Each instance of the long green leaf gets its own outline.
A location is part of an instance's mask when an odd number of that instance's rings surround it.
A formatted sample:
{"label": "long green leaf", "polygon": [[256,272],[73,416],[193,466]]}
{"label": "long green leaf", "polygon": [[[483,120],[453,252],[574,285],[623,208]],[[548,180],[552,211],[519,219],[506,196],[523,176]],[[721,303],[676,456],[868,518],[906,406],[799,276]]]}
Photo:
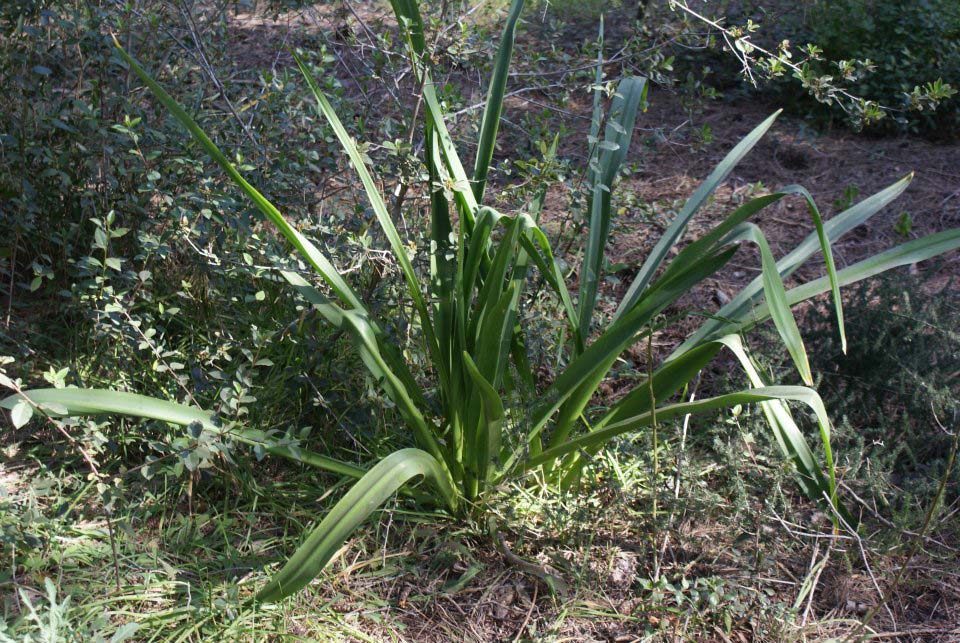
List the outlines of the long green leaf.
{"label": "long green leaf", "polygon": [[468,353],[464,352],[463,359],[470,377],[477,390],[482,403],[481,430],[477,432],[475,444],[477,473],[479,478],[485,481],[491,476],[490,459],[499,455],[505,411],[501,400],[495,389],[491,384],[481,373]]}
{"label": "long green leaf", "polygon": [[[762,289],[762,278],[758,277],[734,297],[715,314],[714,318],[706,322],[671,354],[670,359],[707,339],[729,334],[731,326],[730,321],[738,321],[746,318],[760,297]],[[837,215],[823,224],[822,236],[826,238],[828,243],[832,243],[852,229],[864,223],[880,210],[900,195],[908,186],[913,177],[912,173],[902,179]],[[781,276],[785,278],[791,274],[823,246],[820,232],[816,231],[809,235],[789,253],[776,263]],[[838,272],[837,285],[842,285]]]}
{"label": "long green leaf", "polygon": [[443,379],[447,379],[449,375],[439,351],[439,346],[419,280],[407,254],[407,249],[395,227],[378,188],[372,178],[354,141],[347,132],[336,113],[317,83],[309,69],[298,56],[293,56],[317,101],[319,109],[327,120],[348,156],[363,185],[376,217],[389,243],[406,281],[410,295],[419,314],[428,349],[434,359],[434,363]]}
{"label": "long green leaf", "polygon": [[489,88],[484,112],[474,167],[472,190],[478,203],[482,203],[488,172],[492,159],[503,106],[506,85],[515,39],[516,26],[524,5],[524,0],[513,0],[494,63],[494,69]]}
{"label": "long green leaf", "polygon": [[[375,345],[383,362],[385,369],[390,371],[389,378],[380,366],[370,372],[382,385],[395,378],[401,383],[404,393],[411,397],[415,407],[426,408],[427,402],[420,388],[403,361],[396,346],[390,342],[381,340],[379,330],[363,311],[355,311],[363,318],[364,323],[377,338]],[[280,274],[294,290],[306,300],[332,325],[338,329],[349,331],[358,342],[358,347],[363,357],[363,340],[357,335],[353,324],[345,324],[345,311],[334,303],[297,273],[281,270]],[[399,407],[405,403],[401,400],[394,399],[395,389],[385,386],[384,390]],[[365,359],[365,365],[370,363]]]}
{"label": "long green leaf", "polygon": [[618,322],[614,323],[580,355],[576,357],[541,395],[541,401],[531,414],[524,444],[517,447],[504,465],[503,472],[507,471],[523,456],[528,444],[534,441],[545,427],[553,414],[569,400],[580,409],[567,416],[572,419],[576,418],[602,379],[597,377],[600,371],[605,373],[619,354],[637,340],[637,334],[647,322],[695,284],[720,269],[732,256],[736,249],[730,249],[692,267],[684,277],[676,280],[639,304]]}
{"label": "long green leaf", "polygon": [[684,233],[690,220],[718,187],[725,180],[740,161],[756,144],[768,130],[782,110],[778,110],[759,125],[735,146],[707,178],[691,197],[657,243],[644,263],[614,314],[614,321],[624,315],[638,301],[672,248]]}
{"label": "long green leaf", "polygon": [[[846,286],[898,267],[915,264],[960,248],[960,229],[953,229],[930,235],[899,245],[838,271],[837,282],[840,287]],[[786,294],[787,303],[791,306],[831,290],[831,284],[828,277],[822,277],[789,290]],[[764,303],[754,309],[738,323],[729,323],[717,328],[716,332],[727,330],[746,331],[770,317],[768,304]]]}
{"label": "long green leaf", "polygon": [[655,288],[663,282],[669,281],[677,270],[686,266],[691,262],[698,260],[716,247],[723,237],[758,211],[788,195],[799,194],[806,200],[811,217],[814,223],[821,250],[824,254],[827,270],[827,275],[830,280],[839,331],[844,352],[846,344],[842,304],[830,242],[820,214],[812,195],[802,186],[789,185],[772,194],[752,199],[738,208],[720,224],[682,250],[667,267],[663,274],[650,289]]}
{"label": "long green leaf", "polygon": [[163,105],[172,113],[251,200],[267,219],[271,221],[306,260],[330,286],[342,302],[353,308],[363,308],[361,301],[346,283],[333,265],[321,251],[288,223],[276,207],[242,177],[237,169],[178,103],[130,56],[123,50],[119,43],[115,40],[120,55],[133,71],[148,87]]}
{"label": "long green leaf", "polygon": [[750,240],[758,246],[761,256],[763,290],[775,325],[805,384],[812,386],[813,380],[806,352],[799,329],[786,299],[786,290],[777,268],[776,261],[763,234],[755,224],[745,221],[732,231],[725,241],[731,243],[741,240]]}
{"label": "long green leaf", "polygon": [[[690,414],[697,414],[737,405],[774,400],[792,400],[804,402],[815,412],[819,422],[828,427],[829,423],[823,404],[816,392],[809,388],[796,386],[772,386],[741,391],[694,401],[666,405],[656,410],[657,421],[664,421]],[[540,454],[531,458],[524,466],[528,470],[582,449],[604,444],[614,437],[652,424],[653,413],[647,412],[608,425],[602,429],[582,435],[545,450]]]}
{"label": "long green leaf", "polygon": [[590,171],[593,180],[589,208],[590,216],[584,257],[581,269],[578,307],[579,319],[579,337],[588,337],[596,302],[599,285],[602,276],[603,260],[612,218],[611,196],[614,183],[630,144],[638,110],[645,99],[648,84],[644,77],[627,77],[620,82],[612,102],[603,140],[596,145],[599,149],[593,162],[598,166]]}
{"label": "long green leaf", "polygon": [[[213,422],[213,414],[191,406],[132,393],[98,389],[78,389],[74,388],[54,389],[50,388],[26,390],[23,394],[49,416],[80,416],[119,415],[158,420],[181,426],[199,423],[205,431],[233,439],[245,444],[262,447],[269,453],[336,473],[356,478],[366,473],[362,468],[305,450],[272,445],[263,432],[249,429],[231,428],[228,432]],[[10,409],[23,397],[14,394],[0,402],[0,407]]]}
{"label": "long green leaf", "polygon": [[400,488],[410,480],[421,476],[431,481],[450,510],[457,511],[458,496],[441,464],[429,454],[418,449],[403,449],[388,456],[364,475],[330,511],[285,564],[257,594],[255,600],[263,602],[276,602],[295,593],[307,585],[327,564],[349,535]]}

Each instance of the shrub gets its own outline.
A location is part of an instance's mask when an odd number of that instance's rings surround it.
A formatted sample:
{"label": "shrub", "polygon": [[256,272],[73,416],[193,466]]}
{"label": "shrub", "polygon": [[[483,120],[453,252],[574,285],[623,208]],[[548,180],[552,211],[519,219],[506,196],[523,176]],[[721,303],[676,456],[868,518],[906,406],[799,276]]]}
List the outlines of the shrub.
{"label": "shrub", "polygon": [[[809,33],[808,39],[822,49],[824,61],[811,62],[814,73],[839,77],[844,74],[837,66],[850,61],[870,60],[874,67],[872,71],[858,75],[849,85],[849,90],[859,97],[877,102],[896,110],[870,127],[875,131],[914,131],[936,137],[955,138],[960,134],[960,97],[956,94],[940,103],[935,110],[916,104],[920,93],[915,91],[939,80],[955,84],[960,77],[960,5],[953,0],[924,0],[917,2],[898,0],[818,0],[807,14],[805,28]],[[843,116],[835,104],[831,109],[833,114]]]}
{"label": "shrub", "polygon": [[[781,449],[796,467],[798,485],[850,525],[857,522],[838,500],[827,416],[818,394],[806,386],[769,386],[755,368],[738,335],[770,317],[802,379],[810,385],[813,377],[790,306],[822,293],[832,292],[841,338],[846,342],[838,287],[905,263],[914,263],[960,246],[960,231],[949,231],[907,243],[836,272],[829,243],[868,219],[907,187],[908,177],[825,222],[805,189],[793,185],[743,204],[712,230],[672,256],[691,219],[776,119],[776,113],[761,123],[723,159],[664,232],[609,321],[601,324],[596,306],[612,215],[611,190],[630,143],[636,115],[645,100],[646,80],[627,77],[620,82],[603,125],[600,93],[595,98],[588,183],[591,188],[576,306],[545,234],[529,213],[503,214],[482,204],[500,119],[515,30],[524,1],[513,1],[491,81],[472,173],[468,176],[448,131],[427,63],[429,54],[417,2],[394,0],[393,4],[422,91],[426,121],[425,161],[429,176],[431,243],[427,274],[418,273],[360,151],[306,65],[296,58],[321,112],[349,157],[403,276],[413,314],[410,345],[399,347],[397,328],[377,320],[325,254],[290,223],[270,201],[253,187],[193,120],[122,48],[119,55],[213,158],[325,285],[314,287],[296,267],[277,257],[278,275],[314,307],[321,316],[351,338],[367,370],[397,410],[418,448],[402,448],[368,469],[272,440],[240,419],[226,426],[210,413],[189,405],[117,391],[61,388],[29,390],[7,377],[1,382],[17,392],[2,402],[19,427],[35,412],[56,416],[116,414],[144,417],[188,427],[194,438],[225,436],[287,458],[358,480],[256,598],[275,602],[301,589],[326,565],[348,535],[398,489],[461,517],[484,517],[484,494],[508,477],[537,473],[564,489],[576,482],[588,458],[617,436],[681,416],[759,402]],[[666,314],[680,297],[722,268],[745,241],[760,248],[762,274],[699,328],[658,369],[649,364],[646,381],[600,414],[587,407],[623,352],[670,323]],[[567,334],[555,379],[545,387],[534,379],[524,332],[523,291],[533,282],[552,293]],[[804,197],[816,230],[778,262],[751,216],[789,195]],[[725,347],[734,353],[747,376],[751,388],[694,401],[665,404]],[[825,464],[820,466],[785,402],[802,401],[815,412]],[[820,249],[824,253],[828,275],[787,291],[782,280]],[[415,378],[404,353],[429,363],[430,386]],[[404,487],[409,481],[426,477],[437,490],[431,497]],[[538,213],[543,190],[527,208]]]}
{"label": "shrub", "polygon": [[[960,340],[957,330],[960,319],[960,300],[948,288],[931,293],[932,284],[924,284],[919,277],[897,273],[864,282],[854,290],[847,305],[849,313],[850,351],[844,355],[829,329],[816,323],[810,332],[812,358],[822,365],[823,380],[819,387],[828,407],[843,408],[845,417],[837,438],[850,451],[858,451],[864,455],[851,461],[871,462],[871,467],[906,492],[886,499],[900,507],[910,506],[909,496],[931,497],[946,467],[952,437],[939,427],[955,427],[960,419]],[[960,475],[953,471],[952,484],[960,482]]]}

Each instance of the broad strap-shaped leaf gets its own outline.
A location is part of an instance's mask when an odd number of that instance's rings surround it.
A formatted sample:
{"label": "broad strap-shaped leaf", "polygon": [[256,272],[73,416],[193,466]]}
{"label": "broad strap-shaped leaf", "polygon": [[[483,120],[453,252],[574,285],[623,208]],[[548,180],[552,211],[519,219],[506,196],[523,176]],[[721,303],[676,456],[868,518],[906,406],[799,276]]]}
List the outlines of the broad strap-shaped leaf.
{"label": "broad strap-shaped leaf", "polygon": [[[186,426],[197,423],[206,431],[250,445],[263,447],[269,453],[336,473],[356,478],[366,473],[362,468],[305,450],[272,445],[263,432],[250,429],[236,428],[225,430],[215,423],[213,414],[195,407],[132,393],[100,389],[49,388],[24,391],[24,395],[48,415],[55,417],[117,415],[157,420],[181,426]],[[17,394],[0,401],[0,407],[10,409],[23,398]]]}
{"label": "broad strap-shaped leaf", "polygon": [[541,400],[531,414],[525,443],[518,446],[504,464],[503,472],[507,472],[523,456],[528,444],[535,440],[546,426],[553,414],[568,401],[580,409],[567,415],[571,421],[577,417],[618,355],[635,342],[640,331],[652,318],[698,282],[720,269],[732,256],[736,249],[729,249],[693,266],[686,274],[639,304],[618,322],[614,323],[580,355],[576,357],[541,395]]}
{"label": "broad strap-shaped leaf", "polygon": [[503,106],[506,84],[515,40],[516,26],[524,5],[524,0],[513,0],[494,63],[493,73],[488,91],[474,166],[472,189],[477,202],[482,203],[487,177],[492,159]]}
{"label": "broad strap-shaped leaf", "polygon": [[[448,414],[453,410],[453,401],[459,397],[462,384],[458,379],[454,363],[459,352],[460,324],[457,318],[458,304],[456,300],[456,281],[460,268],[462,253],[454,254],[454,237],[448,202],[443,185],[446,174],[432,124],[428,123],[426,129],[426,142],[430,197],[430,302],[433,315],[433,325],[438,344],[439,352],[444,362],[444,371],[450,374],[450,380],[440,379],[441,401]],[[462,238],[462,229],[456,233]]]}
{"label": "broad strap-shaped leaf", "polygon": [[468,353],[464,352],[462,356],[467,370],[480,398],[482,413],[480,421],[480,430],[476,433],[475,446],[476,459],[475,466],[479,478],[485,481],[489,478],[492,471],[490,465],[490,459],[499,456],[502,437],[502,431],[505,414],[503,404],[496,390],[491,384],[481,373]]}
{"label": "broad strap-shaped leaf", "polygon": [[812,196],[803,186],[789,185],[771,194],[752,199],[739,207],[722,222],[701,237],[684,248],[668,265],[661,276],[647,292],[670,280],[674,274],[692,262],[697,261],[720,244],[733,229],[742,224],[754,214],[763,208],[789,195],[801,195],[806,201],[825,259],[828,277],[831,281],[831,286],[841,341],[845,351],[845,334],[842,305],[830,243],[820,213]]}
{"label": "broad strap-shaped leaf", "polygon": [[353,139],[347,132],[336,113],[317,83],[309,69],[298,56],[294,57],[316,100],[320,111],[327,120],[348,156],[364,187],[367,196],[379,224],[385,235],[404,276],[411,297],[418,312],[428,349],[442,378],[447,379],[449,375],[445,368],[426,302],[420,287],[420,282],[407,253],[407,249],[395,227],[378,188],[368,170],[362,156]]}
{"label": "broad strap-shaped leaf", "polygon": [[[730,408],[736,405],[777,400],[792,400],[804,402],[815,412],[818,422],[829,428],[829,421],[822,403],[816,392],[809,388],[797,386],[770,386],[741,391],[693,401],[664,405],[656,410],[657,421],[662,422],[689,414],[698,414],[725,408]],[[616,436],[648,426],[652,423],[653,413],[648,411],[610,424],[599,430],[582,435],[545,450],[540,454],[531,458],[523,467],[528,470],[582,449],[604,444]]]}
{"label": "broad strap-shaped leaf", "polygon": [[320,573],[349,535],[401,487],[414,478],[423,477],[431,481],[450,510],[455,511],[458,505],[458,496],[445,470],[433,456],[419,449],[403,449],[388,456],[367,472],[330,511],[284,565],[256,595],[256,600],[262,602],[276,602],[299,591]]}
{"label": "broad strap-shaped leaf", "polygon": [[[803,475],[804,489],[814,500],[829,502],[851,526],[858,523],[837,500],[832,452],[830,446],[830,424],[825,408],[818,394],[812,389],[795,386],[765,386],[694,401],[681,402],[660,407],[656,410],[655,417],[659,423],[687,415],[694,415],[725,408],[730,408],[738,404],[761,403],[784,451],[797,465]],[[532,457],[524,466],[528,470],[582,450],[594,450],[617,436],[653,424],[654,413],[649,411],[609,424],[603,428],[569,440]],[[823,442],[829,479],[825,481],[806,443],[786,409],[784,401],[799,401],[805,403],[815,414]]]}
{"label": "broad strap-shaped leaf", "polygon": [[[830,244],[854,228],[864,223],[885,206],[895,199],[908,187],[913,175],[911,174],[830,219],[823,224],[822,235],[820,231],[815,231],[809,235],[789,253],[777,262],[778,271],[783,278],[789,276],[818,250],[823,247],[821,236]],[[671,359],[695,345],[732,332],[731,321],[736,322],[744,320],[751,314],[751,310],[757,303],[762,293],[762,277],[757,277],[677,348],[668,359]],[[842,284],[838,271],[836,281],[838,289]]]}
{"label": "broad strap-shaped leaf", "polygon": [[589,168],[592,181],[589,203],[589,224],[583,262],[580,271],[580,281],[578,307],[579,321],[579,337],[586,338],[589,334],[599,286],[602,275],[603,261],[612,218],[612,192],[613,186],[630,144],[638,110],[644,101],[647,90],[647,80],[641,77],[628,77],[620,81],[612,102],[605,130],[604,140],[597,144],[598,151],[593,160],[597,166]]}
{"label": "broad strap-shaped leaf", "polygon": [[[718,252],[690,266],[676,278],[641,301],[621,320],[612,324],[582,355],[592,354],[597,357],[585,362],[591,370],[587,373],[578,375],[579,382],[559,407],[559,412],[553,426],[551,444],[556,445],[566,440],[599,386],[608,375],[621,352],[636,341],[644,326],[659,312],[674,302],[697,283],[722,267],[736,251],[734,247]],[[565,386],[568,373],[577,373],[584,360],[577,357],[557,379],[554,385]],[[608,337],[621,336],[623,342],[618,350],[609,350],[614,347],[608,344]],[[539,412],[534,414],[535,426],[540,426],[545,419]]]}
{"label": "broad strap-shaped leaf", "polygon": [[[344,305],[349,308],[366,312],[359,298],[346,283],[333,265],[321,251],[287,222],[275,206],[245,180],[234,166],[193,120],[165,90],[151,78],[136,61],[120,48],[119,52],[121,56],[157,97],[160,101],[202,145],[212,157],[252,201],[265,217],[277,226],[283,236],[291,242],[301,255],[318,273],[331,288]],[[383,331],[368,315],[368,321],[382,347],[382,352],[387,363],[409,390],[418,391],[411,374],[393,346],[383,340]],[[313,298],[327,320],[339,327],[343,311],[304,282],[296,284],[292,281],[294,273],[282,270],[283,277],[302,293],[312,289],[319,297]],[[414,397],[422,401],[419,391]],[[318,298],[323,300],[322,304],[317,302]]]}
{"label": "broad strap-shaped leaf", "polygon": [[[850,514],[837,498],[836,477],[830,438],[830,425],[818,419],[818,424],[827,467],[827,474],[826,478],[809,448],[787,405],[781,399],[762,403],[761,407],[779,445],[785,456],[791,459],[800,474],[798,482],[808,497],[819,502],[826,500],[850,526],[855,526],[860,521]],[[763,386],[767,383],[754,365],[738,335],[729,335],[716,340],[731,350],[737,358],[753,386]],[[836,517],[832,516],[834,523],[838,524]]]}
{"label": "broad strap-shaped leaf", "polygon": [[685,231],[690,220],[748,152],[753,148],[771,126],[782,110],[778,110],[759,125],[735,146],[693,194],[661,237],[642,266],[614,314],[614,321],[624,315],[639,299],[668,255],[670,250],[679,240]]}
{"label": "broad strap-shaped leaf", "polygon": [[787,302],[785,287],[777,269],[776,261],[763,234],[755,224],[745,221],[732,231],[723,242],[734,243],[740,240],[748,240],[756,244],[759,249],[761,256],[763,290],[776,328],[805,384],[809,386],[813,386],[813,380],[806,351],[795,319]]}
{"label": "broad strap-shaped leaf", "polygon": [[[960,229],[953,229],[919,238],[884,251],[841,270],[837,274],[837,281],[840,287],[846,286],[898,267],[915,264],[960,248]],[[786,291],[787,304],[791,306],[831,290],[830,280],[826,277],[822,277]],[[715,332],[724,331],[745,332],[770,317],[769,306],[763,302],[740,321],[720,325]]]}

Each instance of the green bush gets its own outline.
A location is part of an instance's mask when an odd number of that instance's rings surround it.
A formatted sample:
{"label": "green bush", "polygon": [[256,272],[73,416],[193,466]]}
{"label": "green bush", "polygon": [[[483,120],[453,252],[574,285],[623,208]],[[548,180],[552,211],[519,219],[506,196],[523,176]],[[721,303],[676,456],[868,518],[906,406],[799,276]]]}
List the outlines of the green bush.
{"label": "green bush", "polygon": [[[809,317],[805,335],[811,347],[810,357],[821,377],[817,387],[828,409],[843,410],[834,435],[837,448],[846,454],[846,465],[855,468],[844,476],[864,485],[861,492],[897,511],[924,507],[937,488],[947,467],[952,439],[950,433],[960,421],[960,297],[949,285],[936,287],[902,269],[867,281],[852,288],[845,308],[849,341],[845,354],[831,325],[814,315]],[[775,376],[787,374],[792,366],[774,351],[761,349],[763,363]],[[960,488],[960,471],[951,471],[951,489]],[[768,340],[758,342],[759,347],[769,345],[776,339],[771,328]],[[756,418],[756,427],[761,427],[762,419]]]}
{"label": "green bush", "polygon": [[[919,278],[897,273],[867,282],[855,289],[847,307],[851,340],[848,353],[844,356],[828,328],[819,325],[810,334],[811,344],[817,347],[811,359],[818,360],[825,378],[819,388],[827,404],[845,411],[845,419],[837,438],[846,441],[851,451],[860,450],[876,471],[891,475],[891,481],[913,496],[928,497],[933,494],[947,464],[952,437],[939,427],[955,428],[960,420],[960,345],[960,298],[948,288],[932,293]],[[960,474],[954,471],[952,481],[960,483]],[[909,504],[909,500],[901,496],[899,504]]]}
{"label": "green bush", "polygon": [[[960,96],[955,95],[942,101],[935,110],[928,108],[918,109],[914,89],[938,81],[955,84],[960,77],[960,5],[954,0],[818,0],[807,16],[803,37],[823,49],[823,60],[811,62],[811,66],[817,74],[841,78],[844,72],[837,68],[844,62],[869,59],[876,66],[871,72],[855,75],[848,86],[850,93],[892,108],[888,116],[869,128],[878,132],[917,132],[939,137],[956,138],[960,133]],[[819,113],[844,117],[839,106],[819,107]]]}

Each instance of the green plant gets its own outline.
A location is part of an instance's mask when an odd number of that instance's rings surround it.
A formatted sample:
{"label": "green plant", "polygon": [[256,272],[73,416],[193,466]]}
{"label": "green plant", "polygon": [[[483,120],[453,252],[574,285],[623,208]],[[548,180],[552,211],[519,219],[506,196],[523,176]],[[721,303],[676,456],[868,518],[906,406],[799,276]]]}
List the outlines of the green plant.
{"label": "green plant", "polygon": [[[949,287],[933,290],[935,285],[902,270],[866,281],[851,290],[846,309],[850,312],[851,351],[844,355],[828,328],[814,321],[810,328],[811,353],[821,366],[822,378],[819,388],[828,407],[843,404],[844,418],[837,426],[836,439],[853,462],[863,463],[860,476],[880,506],[889,505],[895,511],[925,506],[943,473],[950,450],[951,435],[939,427],[954,427],[960,417],[960,336],[956,331],[960,317],[960,300]],[[960,479],[955,472],[950,482],[955,489]],[[891,482],[901,489],[893,493]]]}
{"label": "green plant", "polygon": [[803,26],[810,40],[820,47],[823,57],[810,61],[809,71],[818,75],[826,74],[850,82],[850,91],[866,100],[888,105],[890,118],[884,118],[876,123],[876,129],[891,131],[917,131],[940,137],[951,138],[960,134],[960,100],[955,89],[946,84],[960,78],[960,10],[953,0],[924,0],[920,2],[851,0],[829,1],[819,0],[808,14],[810,20]]}
{"label": "green plant", "polygon": [[[312,285],[298,272],[282,268],[278,274],[332,325],[351,336],[365,366],[410,430],[419,448],[400,449],[367,470],[285,443],[279,444],[239,421],[228,426],[196,407],[124,392],[67,388],[21,391],[18,381],[3,380],[18,393],[2,402],[20,426],[36,411],[51,415],[117,414],[148,418],[189,427],[193,436],[223,435],[278,455],[358,480],[256,598],[273,602],[300,590],[323,568],[350,533],[396,491],[415,478],[428,478],[438,490],[431,498],[409,489],[420,500],[442,505],[454,515],[483,514],[483,494],[507,478],[537,471],[566,489],[576,482],[588,458],[617,436],[678,417],[760,402],[783,453],[795,463],[804,492],[854,522],[837,498],[828,416],[816,392],[804,386],[767,386],[736,335],[771,317],[803,381],[809,384],[813,378],[790,306],[829,290],[833,292],[841,338],[845,338],[838,288],[891,267],[916,262],[960,246],[960,231],[949,231],[907,243],[837,272],[833,266],[829,243],[866,220],[905,189],[909,176],[824,223],[809,193],[796,185],[748,201],[708,233],[669,258],[691,219],[775,120],[776,114],[765,120],[727,155],[682,209],[651,252],[609,322],[600,325],[596,308],[612,214],[611,194],[647,89],[644,78],[624,78],[614,94],[604,128],[599,92],[594,103],[587,234],[576,306],[545,234],[529,214],[504,215],[482,204],[497,134],[515,30],[524,1],[513,1],[495,64],[472,174],[468,177],[448,131],[427,64],[429,53],[416,0],[392,1],[421,86],[426,116],[426,163],[429,176],[431,245],[428,280],[417,272],[360,151],[303,61],[296,59],[321,111],[350,159],[403,276],[416,320],[409,332],[428,361],[436,388],[425,392],[404,359],[394,336],[372,314],[328,258],[257,191],[189,116],[124,50],[119,55],[215,160],[324,282],[327,293]],[[759,246],[763,273],[682,344],[645,382],[598,416],[587,407],[626,349],[669,323],[675,301],[730,260],[742,241]],[[538,391],[521,326],[524,287],[535,272],[556,298],[567,334],[554,381]],[[817,230],[778,263],[759,229],[748,218],[790,194],[804,197]],[[725,347],[737,355],[752,388],[700,400],[665,404]],[[822,469],[784,402],[802,401],[815,412],[825,458]],[[825,254],[828,276],[787,291],[782,281],[820,248]],[[532,409],[523,408],[521,399],[537,399]],[[537,211],[540,191],[529,208]]]}

